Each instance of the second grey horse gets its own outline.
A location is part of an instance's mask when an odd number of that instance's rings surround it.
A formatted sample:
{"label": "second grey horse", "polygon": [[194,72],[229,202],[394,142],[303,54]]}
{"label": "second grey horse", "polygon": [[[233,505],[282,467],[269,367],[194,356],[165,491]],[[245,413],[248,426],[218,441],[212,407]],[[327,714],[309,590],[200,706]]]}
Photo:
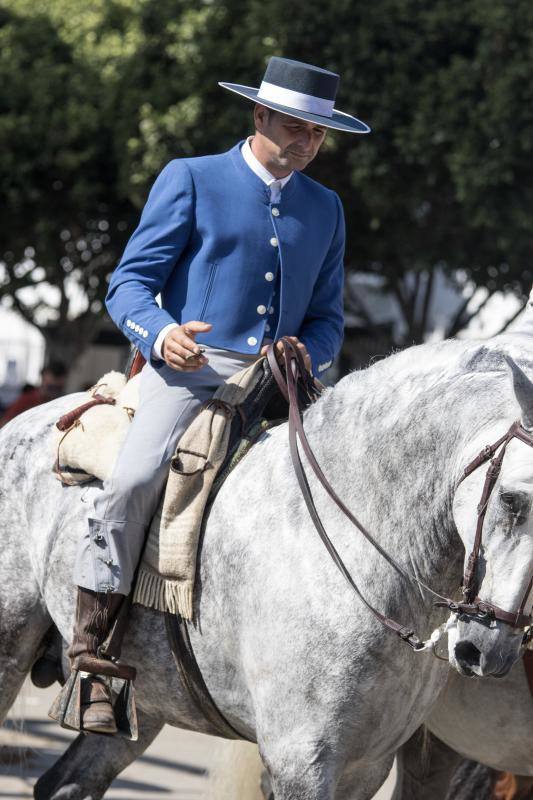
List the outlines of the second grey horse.
{"label": "second grey horse", "polygon": [[[257,741],[277,800],[369,800],[386,778],[396,750],[427,717],[446,680],[447,668],[426,654],[416,654],[377,622],[342,580],[318,539],[298,489],[289,454],[285,424],[265,435],[223,485],[206,523],[197,588],[197,621],[190,637],[204,678],[221,711],[238,730]],[[482,476],[474,475],[456,491],[462,469],[484,445],[497,439],[520,414],[528,420],[533,404],[533,389],[520,371],[514,389],[505,355],[533,372],[533,362],[524,339],[508,336],[493,340],[490,346],[457,342],[413,348],[343,379],[304,414],[305,428],[319,462],[337,492],[402,566],[441,593],[449,596],[460,584],[465,545],[471,547]],[[4,428],[0,434],[2,487],[0,590],[0,719],[11,705],[52,620],[67,640],[73,616],[71,574],[75,543],[85,523],[94,487],[61,487],[51,472],[50,430],[58,416],[80,399],[72,396],[31,411]],[[109,739],[104,750],[98,737],[80,736],[35,788],[35,797],[44,800],[98,800],[116,775],[148,746],[164,723],[204,731],[205,722],[190,700],[174,668],[161,613],[135,606],[123,657],[138,668],[137,692],[141,734],[138,743]],[[533,541],[528,529],[512,529],[512,513],[500,501],[503,491],[531,500],[533,493],[533,450],[521,442],[510,443],[485,538],[481,595],[510,611],[519,604],[533,562]],[[335,544],[368,600],[382,611],[422,632],[430,632],[443,618],[417,584],[403,580],[339,513],[311,475],[316,503]],[[504,674],[520,654],[521,633],[500,623],[487,626],[474,621],[460,628],[457,643],[470,642],[477,651],[477,665],[453,656],[460,670],[476,668],[481,674]]]}
{"label": "second grey horse", "polygon": [[[426,723],[430,737],[417,733],[400,749],[398,761],[398,778],[393,800],[464,800],[488,800],[494,796],[490,788],[497,772],[533,777],[533,726],[532,699],[523,664],[519,661],[505,678],[491,678],[480,680],[461,676],[454,671],[450,672],[445,690],[441,694]],[[450,785],[463,759],[477,762],[487,768],[462,767],[460,786]],[[469,790],[467,776],[470,772],[474,773],[477,788]]]}

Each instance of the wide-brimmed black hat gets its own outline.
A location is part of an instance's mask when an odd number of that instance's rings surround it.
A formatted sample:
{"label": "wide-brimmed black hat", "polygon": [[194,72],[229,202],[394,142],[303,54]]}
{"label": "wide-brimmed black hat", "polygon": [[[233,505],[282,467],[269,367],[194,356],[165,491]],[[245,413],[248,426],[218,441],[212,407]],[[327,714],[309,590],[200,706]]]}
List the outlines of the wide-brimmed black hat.
{"label": "wide-brimmed black hat", "polygon": [[335,73],[301,62],[274,56],[269,60],[262,83],[259,89],[238,84],[219,82],[222,87],[268,107],[306,121],[315,122],[326,127],[354,133],[366,134],[370,132],[370,127],[355,117],[335,109],[334,105],[339,83],[339,76]]}

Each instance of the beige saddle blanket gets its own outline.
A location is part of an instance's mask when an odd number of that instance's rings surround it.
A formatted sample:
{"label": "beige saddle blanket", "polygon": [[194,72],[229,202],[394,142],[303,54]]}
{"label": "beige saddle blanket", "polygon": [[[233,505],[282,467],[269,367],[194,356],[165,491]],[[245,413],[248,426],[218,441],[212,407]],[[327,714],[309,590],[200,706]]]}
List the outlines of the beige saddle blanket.
{"label": "beige saddle blanket", "polygon": [[65,431],[54,427],[55,468],[57,476],[63,483],[70,485],[82,483],[98,478],[103,481],[111,476],[118,453],[127,433],[139,401],[140,373],[128,381],[123,373],[112,371],[107,373],[87,392],[80,405],[90,402],[97,396],[114,399],[115,404],[99,404],[87,409]]}
{"label": "beige saddle blanket", "polygon": [[[212,399],[205,402],[179,441],[172,459],[165,491],[152,521],[134,592],[133,601],[159,610],[177,613],[190,620],[193,613],[193,595],[198,545],[205,508],[217,474],[227,454],[231,422],[235,409],[255,387],[263,374],[263,358],[231,377],[215,392]],[[88,392],[87,402],[97,394],[116,399],[114,405],[102,404],[89,408],[64,431],[55,430],[55,452],[56,474],[66,484],[82,483],[95,477],[104,480],[111,475],[118,453],[138,404],[139,374],[127,382],[122,374],[114,372],[106,375]]]}

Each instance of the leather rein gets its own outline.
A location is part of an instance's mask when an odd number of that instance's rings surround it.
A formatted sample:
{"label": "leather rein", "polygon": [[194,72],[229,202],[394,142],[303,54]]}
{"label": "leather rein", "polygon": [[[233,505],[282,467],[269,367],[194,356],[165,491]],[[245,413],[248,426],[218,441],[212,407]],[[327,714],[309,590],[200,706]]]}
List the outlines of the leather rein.
{"label": "leather rein", "polygon": [[[290,339],[282,337],[283,349],[284,371],[278,364],[273,344],[268,348],[267,357],[271,370],[281,392],[289,405],[289,441],[291,458],[298,482],[310,516],[321,539],[333,561],[347,582],[363,603],[382,625],[397,635],[415,651],[426,649],[426,643],[419,638],[412,629],[383,614],[369,603],[361,592],[329,537],[317,511],[299,453],[298,441],[315,475],[330,497],[349,520],[402,578],[416,584],[438,599],[433,605],[447,608],[456,615],[473,617],[485,621],[497,620],[518,629],[531,627],[531,616],[524,613],[525,606],[533,585],[533,575],[518,612],[510,612],[477,598],[475,584],[482,539],[483,525],[490,496],[498,477],[506,450],[511,439],[517,438],[533,448],[533,438],[523,427],[519,421],[514,423],[504,436],[492,445],[485,447],[465,469],[459,484],[488,460],[492,459],[487,474],[479,507],[475,539],[463,580],[463,602],[456,602],[434,591],[416,576],[405,571],[398,563],[374,538],[346,506],[328,482],[310,447],[303,427],[302,412],[298,400],[298,386],[303,387],[313,403],[322,393],[306,368],[302,355]],[[500,453],[494,457],[500,447]]]}

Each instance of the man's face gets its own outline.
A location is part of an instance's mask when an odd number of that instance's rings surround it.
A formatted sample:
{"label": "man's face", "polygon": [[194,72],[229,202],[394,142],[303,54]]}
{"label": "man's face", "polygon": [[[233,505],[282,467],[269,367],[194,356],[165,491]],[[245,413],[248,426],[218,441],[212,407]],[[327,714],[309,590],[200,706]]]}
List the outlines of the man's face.
{"label": "man's face", "polygon": [[268,152],[269,161],[280,170],[285,170],[287,175],[291,170],[303,170],[314,158],[318,152],[325,138],[327,129],[323,126],[293,117],[280,112],[276,112],[258,104],[255,108],[254,115],[256,130],[261,134],[262,144]]}

